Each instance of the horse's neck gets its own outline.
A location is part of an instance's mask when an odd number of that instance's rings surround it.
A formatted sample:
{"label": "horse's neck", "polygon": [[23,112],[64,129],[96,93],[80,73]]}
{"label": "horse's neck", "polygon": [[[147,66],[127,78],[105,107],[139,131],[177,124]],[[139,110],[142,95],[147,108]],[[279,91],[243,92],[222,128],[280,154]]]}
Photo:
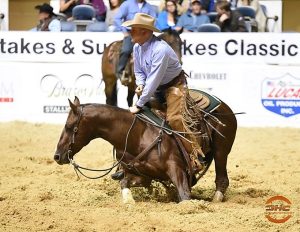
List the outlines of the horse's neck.
{"label": "horse's neck", "polygon": [[92,124],[94,128],[94,134],[93,138],[100,137],[109,142],[114,146],[117,147],[123,146],[127,134],[134,120],[134,116],[130,112],[116,107],[112,107],[107,105],[100,105],[96,107],[96,111],[91,112],[93,116],[91,118]]}

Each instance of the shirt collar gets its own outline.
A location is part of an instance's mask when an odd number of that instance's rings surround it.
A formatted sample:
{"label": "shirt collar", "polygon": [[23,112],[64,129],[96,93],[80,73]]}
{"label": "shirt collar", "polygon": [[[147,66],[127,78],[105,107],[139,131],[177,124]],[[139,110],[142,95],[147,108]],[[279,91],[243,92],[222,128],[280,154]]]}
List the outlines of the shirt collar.
{"label": "shirt collar", "polygon": [[141,45],[141,48],[146,49],[150,44],[154,37],[153,34],[145,43]]}

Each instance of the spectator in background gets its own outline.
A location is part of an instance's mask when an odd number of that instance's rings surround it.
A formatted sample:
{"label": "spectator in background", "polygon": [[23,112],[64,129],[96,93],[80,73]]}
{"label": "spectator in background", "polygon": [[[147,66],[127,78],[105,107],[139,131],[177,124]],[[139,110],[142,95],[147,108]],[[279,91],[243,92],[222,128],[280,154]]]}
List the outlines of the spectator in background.
{"label": "spectator in background", "polygon": [[49,4],[45,3],[43,5],[39,5],[34,8],[38,10],[39,10],[38,18],[40,22],[39,23],[36,28],[32,29],[32,31],[46,31],[57,32],[61,31],[61,25],[59,20],[57,18],[56,20],[56,16],[53,12],[53,9]]}
{"label": "spectator in background", "polygon": [[[175,0],[177,7],[178,15],[181,15],[185,13],[189,10],[190,6],[190,0]],[[160,3],[159,8],[159,12],[161,12],[166,9],[166,0],[161,0]]]}
{"label": "spectator in background", "polygon": [[257,21],[258,27],[258,31],[261,32],[265,32],[266,28],[266,17],[260,5],[258,0],[237,0],[237,7],[244,6],[250,6],[255,10],[256,14],[255,20]]}
{"label": "spectator in background", "polygon": [[162,31],[170,28],[174,30],[175,30],[175,26],[177,22],[179,16],[178,15],[177,9],[176,0],[166,0],[166,9],[159,13],[156,23],[156,27]]}
{"label": "spectator in background", "polygon": [[200,0],[193,0],[192,3],[191,12],[187,12],[181,16],[180,17],[177,23],[175,28],[177,31],[181,31],[182,30],[187,32],[188,31],[193,32],[197,32],[199,26],[206,23],[210,23],[210,20],[208,16],[204,14],[201,14],[202,6],[202,4]]}
{"label": "spectator in background", "polygon": [[60,0],[60,13],[62,13],[66,15],[66,18],[70,20],[72,16],[72,11],[74,7],[80,4],[81,4],[80,0]]}
{"label": "spectator in background", "polygon": [[109,0],[109,9],[107,11],[106,15],[106,19],[105,21],[108,27],[108,31],[111,32],[116,31],[116,28],[114,24],[114,19],[118,11],[121,4],[121,1],[119,0]]}
{"label": "spectator in background", "polygon": [[156,19],[156,13],[153,6],[148,3],[144,0],[127,0],[122,3],[115,17],[115,21],[114,21],[117,31],[123,31],[124,37],[122,46],[120,54],[119,61],[117,69],[117,75],[123,84],[128,84],[129,79],[125,72],[125,68],[132,52],[133,48],[132,38],[129,32],[129,29],[121,26],[122,23],[133,19],[136,13],[144,13],[150,15]]}
{"label": "spectator in background", "polygon": [[231,3],[225,0],[221,0],[216,3],[216,10],[218,15],[217,15],[215,24],[216,23],[219,27],[220,26],[222,32],[247,32],[247,30],[245,22],[242,15],[237,11],[235,10],[231,10]]}
{"label": "spectator in background", "polygon": [[202,13],[215,12],[215,4],[216,0],[201,0],[202,4]]}
{"label": "spectator in background", "polygon": [[103,1],[104,0],[90,0],[89,3],[91,5],[94,7],[96,14],[96,20],[99,21],[105,21],[106,15],[106,7]]}

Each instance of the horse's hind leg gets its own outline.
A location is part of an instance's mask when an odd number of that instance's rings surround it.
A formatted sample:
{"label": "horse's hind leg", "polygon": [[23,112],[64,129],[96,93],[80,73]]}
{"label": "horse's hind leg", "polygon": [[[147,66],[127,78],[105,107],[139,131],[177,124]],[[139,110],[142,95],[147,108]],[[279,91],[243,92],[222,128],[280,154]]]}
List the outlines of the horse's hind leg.
{"label": "horse's hind leg", "polygon": [[116,78],[114,77],[110,77],[112,78],[108,81],[105,81],[105,87],[106,103],[107,104],[115,106],[117,106],[117,85]]}
{"label": "horse's hind leg", "polygon": [[215,164],[216,179],[215,180],[216,187],[216,191],[213,198],[213,202],[222,202],[224,199],[224,195],[229,185],[229,181],[227,173],[227,167],[226,169],[227,163],[227,154],[223,154],[225,153],[222,151],[217,151],[214,156]]}
{"label": "horse's hind leg", "polygon": [[135,90],[130,90],[132,89],[128,88],[128,92],[127,101],[129,107],[131,107],[133,104],[133,99],[135,94]]}

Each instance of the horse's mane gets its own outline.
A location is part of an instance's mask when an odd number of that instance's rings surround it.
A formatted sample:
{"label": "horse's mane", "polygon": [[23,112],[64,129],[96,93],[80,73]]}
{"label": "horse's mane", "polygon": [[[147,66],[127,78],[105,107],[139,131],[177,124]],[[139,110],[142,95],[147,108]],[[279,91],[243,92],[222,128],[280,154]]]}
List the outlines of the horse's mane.
{"label": "horse's mane", "polygon": [[173,29],[169,27],[169,28],[162,30],[163,33],[159,36],[161,36],[165,33],[169,34],[170,35],[179,36],[180,34],[178,31],[174,30]]}
{"label": "horse's mane", "polygon": [[125,109],[115,106],[107,105],[107,104],[91,103],[85,103],[87,104],[82,104],[80,105],[84,107],[89,106],[93,106],[97,108],[106,108],[114,110],[114,111],[119,113],[123,113],[127,112],[128,113],[129,111]]}

